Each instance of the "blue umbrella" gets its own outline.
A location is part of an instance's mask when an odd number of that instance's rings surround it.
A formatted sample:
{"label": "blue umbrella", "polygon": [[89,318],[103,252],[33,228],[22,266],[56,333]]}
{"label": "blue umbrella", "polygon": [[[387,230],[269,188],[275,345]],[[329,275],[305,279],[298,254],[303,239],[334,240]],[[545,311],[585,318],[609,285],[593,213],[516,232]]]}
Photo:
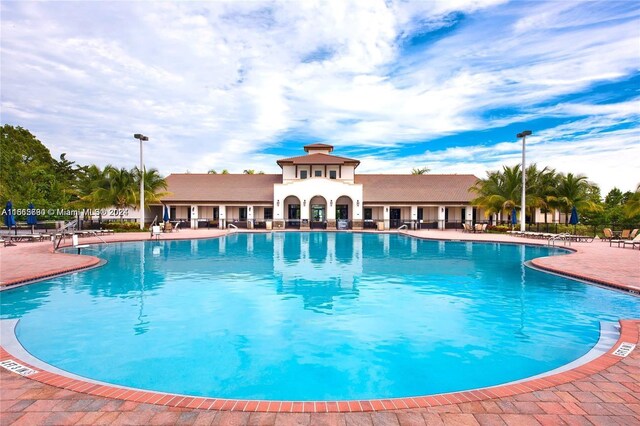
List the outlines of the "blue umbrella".
{"label": "blue umbrella", "polygon": [[165,222],[169,221],[170,218],[168,206],[165,205],[164,208],[163,221]]}
{"label": "blue umbrella", "polygon": [[572,209],[570,218],[569,223],[573,225],[575,225],[579,222],[577,210],[575,206],[573,206]]}
{"label": "blue umbrella", "polygon": [[35,208],[32,202],[28,206],[29,213],[27,216],[27,224],[32,226],[32,234],[34,230],[34,225],[38,224],[37,223],[37,218],[35,212]]}
{"label": "blue umbrella", "polygon": [[512,225],[516,225],[517,223],[517,213],[515,207],[512,209],[511,216],[511,223]]}
{"label": "blue umbrella", "polygon": [[574,225],[574,235],[576,232],[576,226],[578,222],[578,215],[577,210],[575,206],[573,206],[572,209],[570,218],[569,223],[570,224]]}
{"label": "blue umbrella", "polygon": [[[7,201],[5,209],[6,214],[4,220],[5,225],[9,228],[13,227],[17,224],[13,215],[13,206],[11,201]],[[16,227],[15,231],[17,236],[17,227]]]}

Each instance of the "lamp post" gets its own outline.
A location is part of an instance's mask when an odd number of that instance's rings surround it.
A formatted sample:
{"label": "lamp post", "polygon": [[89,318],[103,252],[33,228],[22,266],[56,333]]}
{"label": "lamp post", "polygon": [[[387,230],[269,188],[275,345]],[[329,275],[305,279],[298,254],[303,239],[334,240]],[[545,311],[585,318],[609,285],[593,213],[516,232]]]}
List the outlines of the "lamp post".
{"label": "lamp post", "polygon": [[143,230],[145,222],[144,203],[144,176],[143,153],[143,141],[148,141],[148,137],[138,133],[134,134],[134,139],[139,139],[140,143],[140,205],[140,229]]}
{"label": "lamp post", "polygon": [[521,207],[520,231],[525,233],[526,223],[525,225],[526,216],[525,212],[526,204],[525,200],[526,198],[526,180],[525,157],[525,145],[526,137],[532,134],[531,130],[526,130],[517,134],[516,138],[522,138],[522,184]]}

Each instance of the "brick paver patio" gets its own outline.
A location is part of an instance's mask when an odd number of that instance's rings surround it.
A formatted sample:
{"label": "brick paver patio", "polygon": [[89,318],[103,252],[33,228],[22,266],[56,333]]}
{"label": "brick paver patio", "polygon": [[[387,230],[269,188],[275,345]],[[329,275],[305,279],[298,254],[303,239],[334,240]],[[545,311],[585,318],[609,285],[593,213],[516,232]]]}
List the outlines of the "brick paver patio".
{"label": "brick paver patio", "polygon": [[[499,398],[485,398],[471,402],[443,403],[423,408],[352,413],[278,413],[202,410],[165,406],[100,397],[51,386],[0,369],[0,424],[54,424],[150,424],[171,425],[175,424],[232,425],[238,424],[281,425],[425,425],[560,425],[564,424],[595,425],[640,425],[640,350],[635,349],[630,356],[593,374],[575,374],[575,380],[554,386],[541,387],[537,390]],[[613,247],[601,242],[573,244],[574,254],[538,259],[537,265],[621,287],[640,289],[639,251]],[[50,253],[50,243],[22,243],[17,246],[0,249],[0,282],[7,283],[49,274],[56,268],[66,270],[87,266],[96,258]],[[523,242],[519,237],[467,234],[451,231],[419,231],[416,237]],[[162,238],[205,238],[220,235],[221,231],[196,230],[166,235]],[[625,340],[637,344],[640,331],[640,321],[627,321],[624,326]],[[107,237],[108,241],[148,238],[148,234],[134,233]],[[532,243],[545,243],[540,241],[526,241]]]}

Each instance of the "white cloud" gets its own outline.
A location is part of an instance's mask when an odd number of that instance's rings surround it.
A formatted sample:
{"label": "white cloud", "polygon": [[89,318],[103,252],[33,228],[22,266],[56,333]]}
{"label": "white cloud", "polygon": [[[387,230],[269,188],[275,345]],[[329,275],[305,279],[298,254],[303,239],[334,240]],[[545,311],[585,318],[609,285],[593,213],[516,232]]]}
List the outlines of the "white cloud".
{"label": "white cloud", "polygon": [[[31,129],[57,154],[67,151],[70,158],[83,162],[112,163],[130,167],[138,161],[133,132],[142,132],[150,136],[146,160],[164,173],[228,168],[237,172],[247,168],[277,172],[276,155],[259,154],[292,133],[352,148],[365,147],[394,148],[380,153],[387,157],[363,158],[363,167],[384,170],[416,161],[435,161],[440,171],[472,172],[518,158],[514,143],[430,151],[427,156],[395,160],[390,155],[402,155],[404,145],[470,130],[485,130],[543,116],[570,117],[590,115],[591,119],[573,121],[574,134],[548,129],[549,153],[561,153],[591,137],[580,160],[595,166],[597,156],[614,158],[616,149],[628,149],[627,140],[638,133],[636,124],[626,132],[605,130],[637,119],[638,99],[607,105],[562,101],[562,96],[589,90],[593,84],[632,75],[640,70],[640,57],[637,53],[639,9],[631,3],[551,2],[502,4],[501,0],[463,0],[446,2],[362,1],[335,1],[303,2],[54,2],[2,2],[2,120]],[[412,38],[444,27],[456,30],[411,48]],[[506,109],[510,113],[487,119],[487,110]],[[603,167],[615,163],[604,159],[598,163]],[[540,128],[535,137],[546,135]]]}

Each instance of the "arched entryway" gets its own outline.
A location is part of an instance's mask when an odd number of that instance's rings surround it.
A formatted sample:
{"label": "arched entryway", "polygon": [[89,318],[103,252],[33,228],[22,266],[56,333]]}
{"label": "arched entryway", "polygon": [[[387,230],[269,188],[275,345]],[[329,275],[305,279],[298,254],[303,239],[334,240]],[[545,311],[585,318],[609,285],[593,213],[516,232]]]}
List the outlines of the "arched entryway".
{"label": "arched entryway", "polygon": [[336,200],[335,205],[335,211],[336,225],[337,229],[351,229],[352,225],[353,213],[353,202],[351,198],[347,196],[341,196]]}
{"label": "arched entryway", "polygon": [[284,206],[285,228],[300,228],[301,208],[301,204],[299,198],[295,196],[289,196],[284,199]]}
{"label": "arched entryway", "polygon": [[310,229],[326,229],[327,225],[327,204],[326,199],[322,196],[315,196],[311,198],[309,205],[309,209]]}

